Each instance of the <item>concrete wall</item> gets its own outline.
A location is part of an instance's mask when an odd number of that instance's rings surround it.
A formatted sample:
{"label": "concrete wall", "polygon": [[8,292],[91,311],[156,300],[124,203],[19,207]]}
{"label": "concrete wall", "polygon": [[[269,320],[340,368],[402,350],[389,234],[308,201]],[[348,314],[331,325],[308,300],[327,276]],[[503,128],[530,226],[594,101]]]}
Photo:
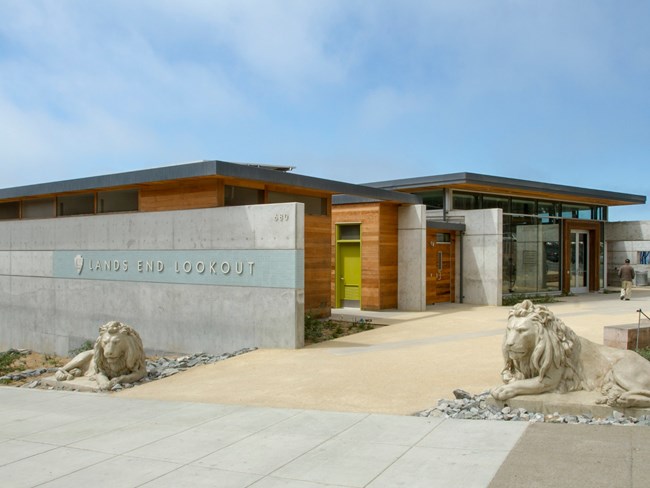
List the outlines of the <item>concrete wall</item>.
{"label": "concrete wall", "polygon": [[426,207],[423,205],[401,206],[398,211],[398,309],[408,311],[422,311],[426,309]]}
{"label": "concrete wall", "polygon": [[639,252],[650,252],[650,221],[631,221],[629,222],[609,222],[605,223],[605,236],[607,252],[607,285],[616,287],[620,286],[620,280],[617,274],[617,269],[623,264],[625,259],[628,258],[636,271],[650,272],[650,265],[646,264],[639,264]]}
{"label": "concrete wall", "polygon": [[279,204],[165,212],[116,214],[0,222],[0,351],[12,347],[62,354],[97,336],[97,327],[110,320],[119,320],[132,326],[140,333],[146,350],[190,353],[203,351],[213,353],[233,351],[247,346],[291,348],[303,346],[304,339],[304,204]]}
{"label": "concrete wall", "polygon": [[502,209],[486,209],[484,210],[470,210],[464,211],[458,210],[449,212],[449,217],[455,220],[464,221],[466,228],[462,241],[462,275],[463,303],[482,305],[501,305],[502,301],[503,220]]}

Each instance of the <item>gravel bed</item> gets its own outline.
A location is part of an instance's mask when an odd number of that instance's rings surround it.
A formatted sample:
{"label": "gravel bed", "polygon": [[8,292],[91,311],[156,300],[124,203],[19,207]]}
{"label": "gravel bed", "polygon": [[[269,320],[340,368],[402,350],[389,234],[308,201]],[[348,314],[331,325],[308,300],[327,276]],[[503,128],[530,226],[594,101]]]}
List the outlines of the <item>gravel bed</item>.
{"label": "gravel bed", "polygon": [[499,407],[488,404],[487,400],[489,395],[487,391],[477,395],[473,395],[463,390],[454,390],[455,399],[439,399],[437,406],[413,414],[420,417],[440,417],[456,419],[469,419],[484,420],[540,422],[565,424],[616,425],[643,425],[650,426],[650,415],[643,415],[638,418],[625,416],[622,412],[613,411],[612,415],[606,418],[597,418],[589,414],[577,415],[544,414],[537,412],[530,412],[522,408]]}
{"label": "gravel bed", "polygon": [[[118,384],[113,387],[111,391],[117,391],[153,381],[173,375],[199,365],[203,365],[210,364],[237,356],[253,351],[258,348],[245,348],[232,353],[224,353],[217,355],[212,355],[205,353],[197,353],[192,355],[175,358],[169,358],[163,357],[156,360],[146,360],[147,376],[135,383],[129,384]],[[0,377],[0,384],[28,380],[30,378],[44,375],[48,373],[54,374],[59,368],[40,368],[12,373]],[[38,378],[33,381],[20,386],[26,388],[34,388],[41,387],[41,383]]]}

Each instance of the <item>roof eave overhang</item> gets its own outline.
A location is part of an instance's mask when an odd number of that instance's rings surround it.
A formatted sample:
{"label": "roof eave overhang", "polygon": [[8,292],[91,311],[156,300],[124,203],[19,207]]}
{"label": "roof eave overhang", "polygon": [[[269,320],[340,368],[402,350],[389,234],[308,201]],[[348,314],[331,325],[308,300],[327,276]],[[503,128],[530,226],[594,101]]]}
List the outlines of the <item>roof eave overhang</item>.
{"label": "roof eave overhang", "polygon": [[379,182],[367,183],[368,186],[389,189],[395,191],[410,191],[433,189],[442,187],[462,190],[533,197],[610,206],[645,204],[647,200],[645,196],[554,184],[471,173],[454,173],[450,174]]}
{"label": "roof eave overhang", "polygon": [[319,191],[330,195],[341,194],[348,194],[361,197],[407,204],[421,204],[421,198],[415,195],[378,188],[288,173],[283,169],[288,167],[270,167],[262,165],[233,163],[213,160],[120,173],[9,188],[0,190],[0,200],[6,200],[45,195],[105,189],[114,187],[135,186],[149,183],[200,177],[217,176],[249,180]]}

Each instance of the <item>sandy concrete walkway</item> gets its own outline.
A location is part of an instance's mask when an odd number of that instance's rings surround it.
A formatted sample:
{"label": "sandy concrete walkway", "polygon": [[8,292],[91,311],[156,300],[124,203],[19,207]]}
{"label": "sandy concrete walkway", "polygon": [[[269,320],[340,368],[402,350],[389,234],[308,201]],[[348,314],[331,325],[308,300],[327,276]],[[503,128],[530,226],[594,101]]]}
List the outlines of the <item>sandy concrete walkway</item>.
{"label": "sandy concrete walkway", "polygon": [[[356,312],[360,316],[373,318],[374,323],[387,322],[391,325],[298,350],[260,350],[211,365],[196,367],[183,373],[118,393],[121,397],[274,407],[374,413],[409,414],[431,407],[441,398],[452,398],[453,389],[461,388],[473,393],[479,393],[499,384],[502,366],[501,343],[509,308],[455,304],[439,304],[422,313],[385,312],[379,313]],[[639,307],[650,314],[650,289],[635,289],[632,301],[619,301],[617,294],[593,294],[560,298],[558,303],[548,304],[552,311],[579,334],[601,344],[604,325],[637,324]],[[355,312],[338,310],[333,315]]]}

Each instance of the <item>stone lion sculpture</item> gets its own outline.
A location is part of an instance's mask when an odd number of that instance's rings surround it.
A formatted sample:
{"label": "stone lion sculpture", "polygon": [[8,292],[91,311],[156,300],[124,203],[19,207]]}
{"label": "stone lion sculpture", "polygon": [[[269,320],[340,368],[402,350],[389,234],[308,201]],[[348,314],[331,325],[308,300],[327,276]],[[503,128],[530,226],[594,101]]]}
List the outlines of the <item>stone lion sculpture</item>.
{"label": "stone lion sculpture", "polygon": [[599,390],[602,396],[597,402],[620,407],[650,407],[650,362],[635,352],[617,349],[597,344],[578,336],[546,307],[533,304],[530,300],[525,300],[511,309],[502,347],[505,363],[501,376],[505,384],[491,390],[493,398],[504,401],[515,396],[556,392],[561,393],[580,390],[594,391]]}
{"label": "stone lion sculpture", "polygon": [[111,321],[99,327],[99,335],[95,342],[93,349],[79,354],[56,372],[55,377],[58,381],[65,381],[81,376],[86,376],[95,380],[101,390],[107,390],[120,383],[134,383],[147,375],[144,349],[139,334],[131,327],[116,321]]}

